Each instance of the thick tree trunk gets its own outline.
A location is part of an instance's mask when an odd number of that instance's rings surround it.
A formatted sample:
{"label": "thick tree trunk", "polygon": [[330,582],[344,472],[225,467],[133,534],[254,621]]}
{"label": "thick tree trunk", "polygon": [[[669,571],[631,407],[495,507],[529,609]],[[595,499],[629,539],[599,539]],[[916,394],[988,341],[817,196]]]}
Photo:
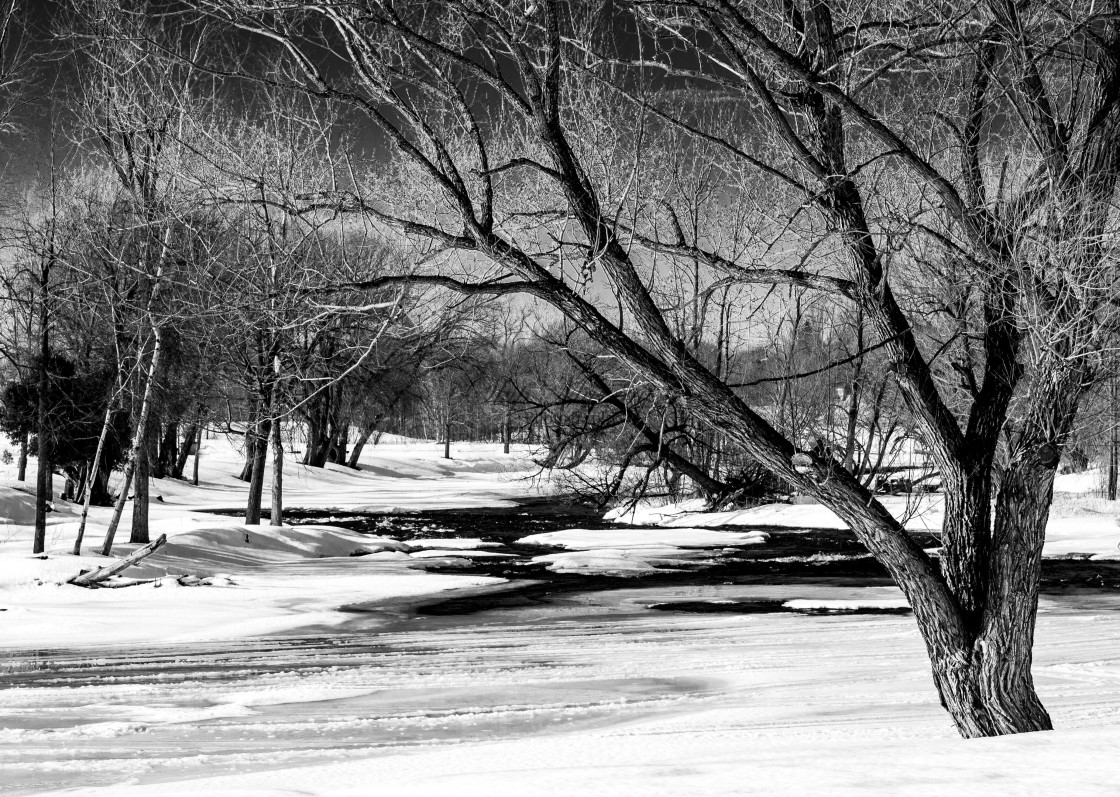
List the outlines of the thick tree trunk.
{"label": "thick tree trunk", "polygon": [[967,645],[940,647],[929,642],[940,638],[936,629],[922,628],[929,644],[934,677],[943,704],[949,712],[962,736],[968,738],[1047,730],[1053,725],[1035,690],[1031,670],[1042,549],[1054,472],[1035,463],[1019,462],[1006,473],[996,503],[991,563],[987,577],[987,605],[973,641]]}
{"label": "thick tree trunk", "polygon": [[163,433],[159,441],[158,452],[152,468],[152,477],[158,479],[166,478],[169,474],[173,474],[178,457],[178,436],[179,426],[177,421],[173,420],[165,424]]}
{"label": "thick tree trunk", "polygon": [[192,424],[187,427],[182,436],[182,443],[178,450],[171,474],[173,478],[182,479],[188,459],[194,446],[198,431],[198,424]]}
{"label": "thick tree trunk", "polygon": [[152,430],[150,425],[145,431],[145,440],[138,452],[133,481],[133,509],[132,514],[130,543],[148,544],[149,540],[149,480],[151,468],[151,444]]}
{"label": "thick tree trunk", "polygon": [[346,422],[335,420],[332,424],[330,438],[328,461],[333,464],[341,465],[345,465],[347,461],[347,456],[348,440],[350,425]]}
{"label": "thick tree trunk", "polygon": [[444,428],[444,444],[443,459],[451,459],[450,451],[451,437],[451,431],[452,427],[450,423],[445,423]]}
{"label": "thick tree trunk", "polygon": [[309,402],[306,409],[307,433],[306,447],[302,464],[321,468],[325,466],[330,452],[331,440],[330,417],[330,390],[325,390]]}
{"label": "thick tree trunk", "polygon": [[25,431],[20,438],[20,444],[17,468],[17,480],[21,482],[26,481],[26,474],[28,459],[28,435]]}

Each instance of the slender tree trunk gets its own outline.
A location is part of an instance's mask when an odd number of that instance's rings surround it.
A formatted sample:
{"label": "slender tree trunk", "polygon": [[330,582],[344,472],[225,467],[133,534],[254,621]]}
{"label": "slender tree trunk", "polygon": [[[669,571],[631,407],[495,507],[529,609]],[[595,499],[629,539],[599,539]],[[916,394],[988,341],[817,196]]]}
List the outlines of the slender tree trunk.
{"label": "slender tree trunk", "polygon": [[192,484],[196,487],[199,483],[199,462],[201,454],[201,445],[203,438],[203,429],[200,424],[196,432],[196,443],[192,474]]}
{"label": "slender tree trunk", "polygon": [[[283,450],[280,418],[278,416],[272,419],[270,433],[273,467],[273,474],[271,490],[270,526],[283,526]],[[274,399],[273,406],[277,404]]]}
{"label": "slender tree trunk", "polygon": [[1109,388],[1110,400],[1110,410],[1108,414],[1110,421],[1109,461],[1107,479],[1107,497],[1109,501],[1117,501],[1118,473],[1118,465],[1120,465],[1120,432],[1117,427],[1119,416],[1117,404],[1118,397],[1117,392],[1117,379],[1114,375],[1110,380]]}
{"label": "slender tree trunk", "polygon": [[507,406],[503,421],[502,433],[503,441],[503,453],[508,455],[510,453],[511,435],[511,418],[509,409]]}
{"label": "slender tree trunk", "polygon": [[153,325],[154,344],[142,398],[140,414],[133,435],[131,447],[131,455],[123,475],[121,490],[116,502],[113,515],[109,524],[101,551],[102,556],[110,556],[114,539],[132,483],[137,459],[145,441],[144,431],[150,414],[155,381],[158,373],[162,350],[162,335],[158,325]]}
{"label": "slender tree trunk", "polygon": [[451,426],[450,422],[444,424],[444,446],[443,459],[451,459],[450,451],[451,437]]}
{"label": "slender tree trunk", "polygon": [[33,553],[42,553],[45,549],[46,522],[47,506],[52,497],[52,466],[50,460],[50,446],[52,435],[48,404],[48,393],[50,388],[49,365],[49,320],[45,293],[40,304],[40,332],[37,422],[38,428],[36,501],[34,527]]}
{"label": "slender tree trunk", "polygon": [[149,480],[151,472],[153,430],[150,423],[144,431],[144,444],[139,448],[133,479],[133,510],[132,514],[130,543],[146,544],[150,542],[149,535],[149,507],[150,487]]}
{"label": "slender tree trunk", "polygon": [[95,453],[90,465],[88,483],[84,498],[83,507],[72,554],[78,556],[80,552],[89,510],[97,485],[105,443],[112,425],[112,420],[114,409],[114,401],[110,399],[107,408]]}

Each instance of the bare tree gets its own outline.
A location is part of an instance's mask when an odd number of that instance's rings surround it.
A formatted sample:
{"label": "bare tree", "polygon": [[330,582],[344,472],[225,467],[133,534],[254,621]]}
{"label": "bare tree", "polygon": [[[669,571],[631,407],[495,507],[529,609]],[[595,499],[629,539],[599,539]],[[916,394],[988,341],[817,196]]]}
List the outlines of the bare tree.
{"label": "bare tree", "polygon": [[[873,2],[841,7],[827,2],[633,2],[633,39],[616,43],[603,33],[625,30],[614,7],[541,1],[528,6],[485,0],[358,5],[320,0],[293,8],[278,0],[194,0],[192,6],[278,48],[305,91],[343,104],[377,128],[398,158],[401,180],[376,195],[328,186],[307,201],[376,219],[439,249],[427,281],[470,295],[529,294],[552,304],[609,351],[752,457],[838,513],[905,592],[925,640],[941,700],[965,737],[1050,728],[1030,674],[1041,552],[1055,469],[1083,392],[1093,380],[1101,337],[1112,321],[1111,215],[1120,155],[1117,3],[1062,9],[992,0],[963,8]],[[652,293],[651,250],[691,265],[696,259],[740,284],[789,285],[827,292],[860,308],[873,345],[881,343],[904,401],[944,478],[946,491],[945,544],[939,561],[927,555],[849,469],[818,457],[795,469],[797,447],[691,352]],[[692,158],[718,158],[730,176],[726,191],[763,190],[803,243],[801,250],[730,254],[640,216],[647,199],[640,140],[627,158],[606,157],[596,130],[658,131]],[[945,382],[936,340],[920,342],[921,320],[903,296],[912,285],[955,303],[968,336],[947,341],[959,380]],[[726,103],[730,124],[713,131],[691,114],[688,93]],[[994,487],[996,449],[1004,435],[1012,441],[998,491]],[[893,223],[902,200],[921,210]],[[416,201],[433,190],[443,202]]]}

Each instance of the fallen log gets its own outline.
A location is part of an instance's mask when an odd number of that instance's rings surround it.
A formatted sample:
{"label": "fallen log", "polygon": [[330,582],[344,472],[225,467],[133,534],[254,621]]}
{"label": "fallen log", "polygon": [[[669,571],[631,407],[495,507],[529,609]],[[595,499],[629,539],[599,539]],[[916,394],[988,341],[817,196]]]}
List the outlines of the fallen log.
{"label": "fallen log", "polygon": [[166,541],[166,535],[162,534],[159,538],[112,564],[96,570],[80,573],[67,581],[67,583],[85,587],[94,586],[127,568],[138,563],[159,549]]}

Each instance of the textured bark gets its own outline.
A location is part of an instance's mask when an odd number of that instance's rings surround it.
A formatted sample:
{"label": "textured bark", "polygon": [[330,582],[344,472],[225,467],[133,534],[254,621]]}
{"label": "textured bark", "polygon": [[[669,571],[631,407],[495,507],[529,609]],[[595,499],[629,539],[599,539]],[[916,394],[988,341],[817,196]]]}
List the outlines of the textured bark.
{"label": "textured bark", "polygon": [[151,464],[152,459],[151,440],[153,430],[150,425],[145,431],[145,441],[137,453],[133,481],[133,498],[130,543],[148,544],[149,540],[149,507]]}

